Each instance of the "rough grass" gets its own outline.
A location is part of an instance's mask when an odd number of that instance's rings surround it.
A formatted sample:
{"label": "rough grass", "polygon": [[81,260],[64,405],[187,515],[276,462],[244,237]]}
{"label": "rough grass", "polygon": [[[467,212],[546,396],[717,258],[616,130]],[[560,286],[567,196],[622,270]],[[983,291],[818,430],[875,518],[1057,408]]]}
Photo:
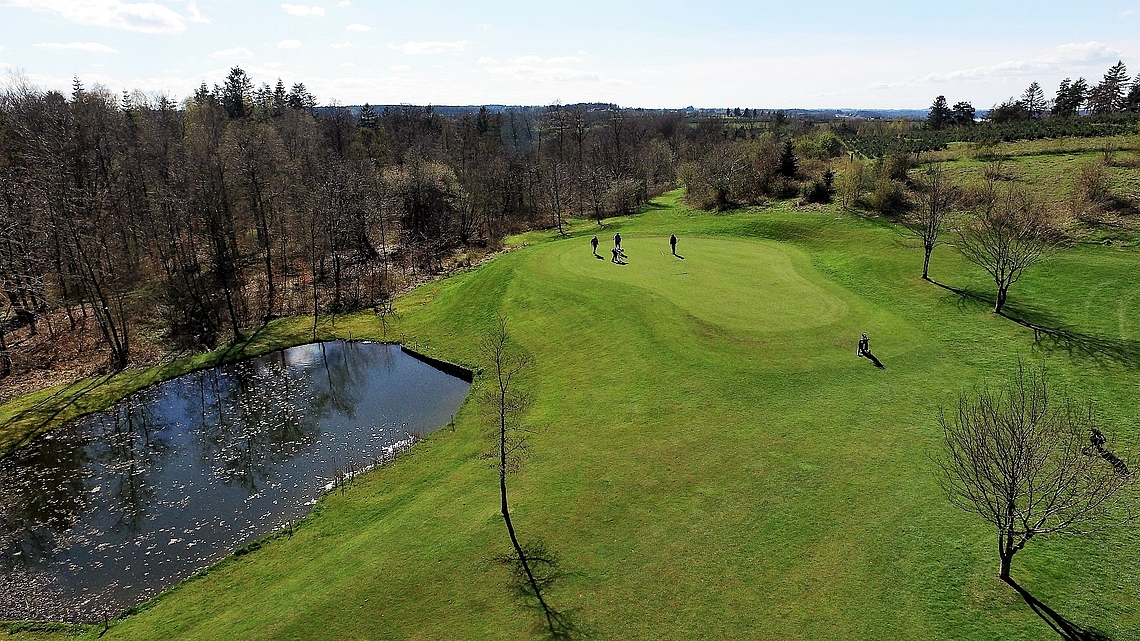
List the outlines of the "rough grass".
{"label": "rough grass", "polygon": [[[980,522],[948,505],[931,470],[940,437],[934,413],[983,380],[1001,380],[1023,359],[1046,362],[1061,389],[1096,400],[1103,425],[1134,447],[1140,386],[1140,257],[1134,249],[1081,246],[1031,270],[1011,292],[1010,314],[1065,332],[1035,345],[1032,331],[989,312],[987,279],[945,246],[934,251],[932,278],[981,298],[965,297],[918,279],[922,255],[895,226],[826,208],[804,211],[787,206],[717,215],[689,211],[672,192],[638,216],[610,221],[600,238],[620,229],[631,264],[619,267],[589,254],[594,225],[576,221],[570,239],[540,231],[514,239],[518,248],[474,270],[416,290],[398,302],[399,316],[385,328],[370,314],[340,320],[335,333],[404,340],[447,360],[479,366],[478,338],[504,313],[514,340],[536,360],[520,383],[533,395],[531,456],[511,484],[518,530],[560,554],[565,574],[548,596],[596,638],[945,639],[1047,639],[1051,633],[1014,592],[998,580],[992,533]],[[107,639],[530,638],[541,636],[540,616],[510,595],[508,571],[494,560],[510,550],[498,511],[495,477],[480,455],[488,448],[481,408],[469,399],[450,430],[438,431],[392,465],[357,480],[346,493],[327,496],[292,538],[276,538],[252,554],[231,558],[113,625]],[[1014,560],[1014,576],[1038,598],[1078,623],[1122,640],[1140,635],[1135,530],[1120,530],[1092,540],[1036,539]],[[282,344],[304,339],[306,325],[296,321],[271,326],[265,335]],[[865,330],[884,371],[855,356],[856,339]],[[677,232],[682,260],[668,255],[667,234]]]}

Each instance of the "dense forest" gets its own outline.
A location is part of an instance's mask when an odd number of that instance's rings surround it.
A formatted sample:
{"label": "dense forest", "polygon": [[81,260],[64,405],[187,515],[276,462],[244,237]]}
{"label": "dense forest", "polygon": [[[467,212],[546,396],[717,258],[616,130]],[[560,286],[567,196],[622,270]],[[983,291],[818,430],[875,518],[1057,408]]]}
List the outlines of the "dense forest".
{"label": "dense forest", "polygon": [[205,349],[236,340],[273,317],[303,314],[317,315],[369,308],[384,313],[394,292],[481,252],[493,251],[504,235],[533,227],[560,227],[568,215],[597,219],[628,212],[675,181],[675,164],[688,142],[680,116],[583,106],[489,112],[485,109],[445,117],[429,107],[364,108],[320,107],[302,84],[254,87],[246,73],[235,67],[221,85],[202,87],[183,103],[135,93],[116,96],[101,88],[75,84],[70,96],[14,82],[0,97],[0,376],[46,363],[44,355],[16,347],[52,342],[43,338],[89,326],[108,356],[105,368],[118,369],[130,363],[140,336],[174,350]]}

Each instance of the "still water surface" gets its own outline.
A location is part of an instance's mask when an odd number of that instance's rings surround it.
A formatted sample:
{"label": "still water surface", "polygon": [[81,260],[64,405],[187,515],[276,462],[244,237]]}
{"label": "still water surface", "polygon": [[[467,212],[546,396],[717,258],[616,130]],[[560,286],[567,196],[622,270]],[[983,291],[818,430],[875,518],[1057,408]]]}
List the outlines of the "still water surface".
{"label": "still water surface", "polygon": [[140,391],[108,409],[51,432],[0,461],[0,619],[96,620],[141,602],[240,547],[308,513],[319,494],[338,472],[365,467],[414,435],[424,435],[448,423],[464,399],[470,384],[403,354],[397,345],[329,342],[301,346],[173,379]]}

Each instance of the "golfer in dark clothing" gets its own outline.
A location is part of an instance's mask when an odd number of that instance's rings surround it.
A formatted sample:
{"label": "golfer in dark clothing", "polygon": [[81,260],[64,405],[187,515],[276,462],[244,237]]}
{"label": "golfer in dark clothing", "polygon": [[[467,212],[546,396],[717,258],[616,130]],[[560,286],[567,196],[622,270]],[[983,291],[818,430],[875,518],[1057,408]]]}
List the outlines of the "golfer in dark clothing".
{"label": "golfer in dark clothing", "polygon": [[596,235],[591,239],[591,244],[594,255],[597,255],[597,250],[599,243],[598,237]]}
{"label": "golfer in dark clothing", "polygon": [[675,234],[671,234],[670,239],[671,250],[673,255],[676,256],[676,251],[677,239]]}
{"label": "golfer in dark clothing", "polygon": [[869,346],[869,341],[866,333],[863,333],[861,338],[858,344],[857,355],[861,357],[866,355],[870,353]]}
{"label": "golfer in dark clothing", "polygon": [[615,248],[620,249],[621,247],[621,238],[620,233],[616,233],[614,238]]}
{"label": "golfer in dark clothing", "polygon": [[619,262],[618,258],[619,254],[619,249],[616,247],[611,250],[612,254],[612,262],[617,263]]}

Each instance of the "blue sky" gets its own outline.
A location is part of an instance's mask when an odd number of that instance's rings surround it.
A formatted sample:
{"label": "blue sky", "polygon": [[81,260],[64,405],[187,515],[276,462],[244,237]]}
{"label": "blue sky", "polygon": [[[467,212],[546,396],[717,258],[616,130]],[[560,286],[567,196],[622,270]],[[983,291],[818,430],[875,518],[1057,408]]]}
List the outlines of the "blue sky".
{"label": "blue sky", "polygon": [[985,108],[1021,91],[1034,79],[1050,94],[1064,76],[1098,78],[1118,58],[1140,73],[1140,0],[1074,3],[1029,2],[937,3],[886,0],[841,3],[811,1],[632,2],[592,0],[568,2],[379,2],[364,0],[294,0],[285,3],[236,0],[0,0],[0,69],[12,69],[40,87],[69,88],[73,75],[116,91],[127,89],[185,97],[203,81],[219,84],[230,66],[239,64],[258,82],[304,82],[322,103],[542,104],[599,101],[646,107],[683,106],[925,108],[938,93]]}

